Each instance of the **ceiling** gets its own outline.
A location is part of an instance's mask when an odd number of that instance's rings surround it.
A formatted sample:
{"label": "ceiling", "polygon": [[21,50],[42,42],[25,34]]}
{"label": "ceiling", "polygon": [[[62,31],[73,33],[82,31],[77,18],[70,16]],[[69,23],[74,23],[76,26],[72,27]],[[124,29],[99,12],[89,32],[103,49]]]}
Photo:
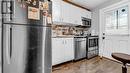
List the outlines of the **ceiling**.
{"label": "ceiling", "polygon": [[103,3],[107,1],[110,1],[108,0],[68,0],[76,4],[78,4],[82,6],[91,10],[92,9],[96,7],[97,6],[98,6]]}

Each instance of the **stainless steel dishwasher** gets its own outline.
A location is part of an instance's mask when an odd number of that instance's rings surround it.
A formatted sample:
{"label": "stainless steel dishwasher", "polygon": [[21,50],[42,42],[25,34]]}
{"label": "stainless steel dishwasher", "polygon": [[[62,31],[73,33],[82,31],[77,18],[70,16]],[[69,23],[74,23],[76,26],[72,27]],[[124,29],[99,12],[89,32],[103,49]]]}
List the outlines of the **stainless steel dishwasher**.
{"label": "stainless steel dishwasher", "polygon": [[77,37],[73,38],[75,39],[75,60],[79,60],[85,58],[86,58],[86,47],[87,49],[86,45],[87,45],[86,41],[86,37]]}

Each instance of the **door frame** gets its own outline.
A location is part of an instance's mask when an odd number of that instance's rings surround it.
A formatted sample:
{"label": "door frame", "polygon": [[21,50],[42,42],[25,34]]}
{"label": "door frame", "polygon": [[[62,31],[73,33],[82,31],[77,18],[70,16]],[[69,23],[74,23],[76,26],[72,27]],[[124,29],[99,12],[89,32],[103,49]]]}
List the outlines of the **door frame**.
{"label": "door frame", "polygon": [[[117,8],[127,5],[128,5],[129,9],[128,7],[129,11],[128,18],[129,16],[128,20],[130,20],[130,1],[128,0],[123,0],[119,2],[108,6],[99,10],[99,20],[100,18],[99,23],[99,56],[102,57],[103,57],[103,50],[104,46],[103,43],[105,43],[102,38],[103,37],[104,25],[103,26],[105,19],[104,21],[105,17],[104,19],[105,15],[104,17],[105,13],[105,12],[116,9]],[[129,29],[130,29],[130,25],[128,25]],[[130,24],[130,21],[127,23]],[[130,30],[127,32],[129,32],[130,35]]]}

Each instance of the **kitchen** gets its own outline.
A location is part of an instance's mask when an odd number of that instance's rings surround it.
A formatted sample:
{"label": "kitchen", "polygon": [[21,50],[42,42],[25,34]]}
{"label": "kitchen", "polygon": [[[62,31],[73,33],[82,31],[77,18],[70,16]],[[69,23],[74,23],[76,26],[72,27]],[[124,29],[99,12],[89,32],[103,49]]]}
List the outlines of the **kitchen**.
{"label": "kitchen", "polygon": [[[71,0],[11,0],[7,1],[3,0],[1,2],[1,16],[0,20],[1,24],[0,27],[1,33],[1,45],[0,43],[1,49],[1,57],[0,61],[1,67],[1,73],[129,73],[130,71],[130,48],[129,44],[130,42],[130,35],[129,37],[130,32],[129,28],[130,28],[129,24],[130,2],[129,0]],[[123,67],[122,65],[123,62]]]}

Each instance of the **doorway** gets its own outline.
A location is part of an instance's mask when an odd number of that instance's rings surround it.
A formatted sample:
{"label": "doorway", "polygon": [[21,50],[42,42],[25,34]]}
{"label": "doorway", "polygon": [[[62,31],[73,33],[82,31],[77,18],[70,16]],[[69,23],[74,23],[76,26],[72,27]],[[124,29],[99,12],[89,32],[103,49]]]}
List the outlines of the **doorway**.
{"label": "doorway", "polygon": [[106,57],[112,59],[111,54],[114,52],[118,52],[123,53],[130,54],[130,29],[129,31],[130,27],[130,2],[128,0],[124,0],[120,2],[107,7],[100,10],[100,30],[99,30],[100,32],[99,37],[100,35],[99,45],[100,49],[99,52],[100,56]]}

